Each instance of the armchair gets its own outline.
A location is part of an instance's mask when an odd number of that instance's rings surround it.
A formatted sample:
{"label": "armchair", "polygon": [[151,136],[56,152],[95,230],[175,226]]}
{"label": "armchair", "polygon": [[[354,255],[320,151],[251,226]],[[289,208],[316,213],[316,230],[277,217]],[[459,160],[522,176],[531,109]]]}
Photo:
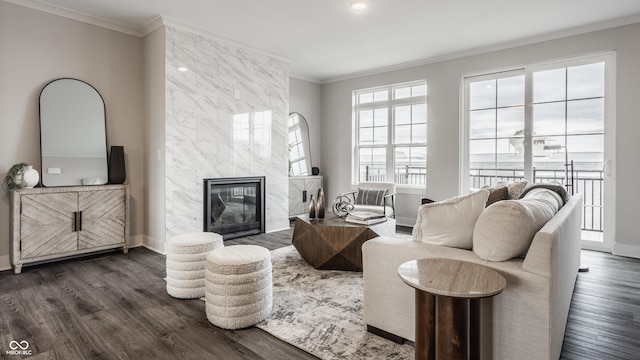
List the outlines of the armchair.
{"label": "armchair", "polygon": [[339,195],[339,196],[348,198],[354,205],[353,211],[372,212],[384,214],[388,217],[395,218],[395,207],[396,183],[377,182],[359,182],[357,191],[346,192]]}

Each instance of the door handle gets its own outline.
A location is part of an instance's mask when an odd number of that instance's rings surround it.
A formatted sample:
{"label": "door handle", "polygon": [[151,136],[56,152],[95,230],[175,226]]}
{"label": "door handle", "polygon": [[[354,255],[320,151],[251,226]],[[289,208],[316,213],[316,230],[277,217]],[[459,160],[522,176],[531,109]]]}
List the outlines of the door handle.
{"label": "door handle", "polygon": [[605,176],[610,177],[611,175],[611,160],[608,160],[604,162],[603,167],[603,173]]}
{"label": "door handle", "polygon": [[82,231],[82,211],[78,211],[80,212],[74,212],[74,232]]}

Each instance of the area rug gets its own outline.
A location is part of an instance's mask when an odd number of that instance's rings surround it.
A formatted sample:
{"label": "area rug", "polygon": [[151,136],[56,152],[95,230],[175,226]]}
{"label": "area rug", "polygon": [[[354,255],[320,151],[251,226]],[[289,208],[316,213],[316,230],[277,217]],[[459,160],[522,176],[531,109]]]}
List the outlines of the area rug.
{"label": "area rug", "polygon": [[363,317],[363,278],[361,272],[315,270],[303,260],[292,245],[271,252],[273,267],[273,311],[267,319],[256,326],[282,340],[325,360],[342,359],[414,359],[414,347],[407,344],[398,344],[367,332]]}

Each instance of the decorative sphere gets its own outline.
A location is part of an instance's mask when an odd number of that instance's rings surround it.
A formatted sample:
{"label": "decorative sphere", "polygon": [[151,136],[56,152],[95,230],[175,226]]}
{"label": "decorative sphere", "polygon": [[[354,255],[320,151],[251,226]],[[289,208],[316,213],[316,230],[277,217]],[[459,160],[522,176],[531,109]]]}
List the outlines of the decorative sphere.
{"label": "decorative sphere", "polygon": [[26,189],[27,188],[32,188],[38,184],[39,180],[39,174],[37,170],[33,168],[33,166],[28,165],[23,168],[23,170],[22,181]]}

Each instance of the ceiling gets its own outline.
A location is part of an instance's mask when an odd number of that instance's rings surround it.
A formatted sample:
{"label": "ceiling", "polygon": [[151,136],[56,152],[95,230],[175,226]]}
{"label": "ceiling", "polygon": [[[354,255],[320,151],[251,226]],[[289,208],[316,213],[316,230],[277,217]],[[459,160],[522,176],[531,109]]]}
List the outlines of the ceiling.
{"label": "ceiling", "polygon": [[291,72],[293,76],[321,83],[388,69],[418,64],[589,31],[640,21],[640,0],[482,0],[369,0],[369,8],[361,12],[349,8],[347,0],[8,0],[13,3],[99,24],[143,37],[147,26],[159,16],[235,41],[291,61]]}

